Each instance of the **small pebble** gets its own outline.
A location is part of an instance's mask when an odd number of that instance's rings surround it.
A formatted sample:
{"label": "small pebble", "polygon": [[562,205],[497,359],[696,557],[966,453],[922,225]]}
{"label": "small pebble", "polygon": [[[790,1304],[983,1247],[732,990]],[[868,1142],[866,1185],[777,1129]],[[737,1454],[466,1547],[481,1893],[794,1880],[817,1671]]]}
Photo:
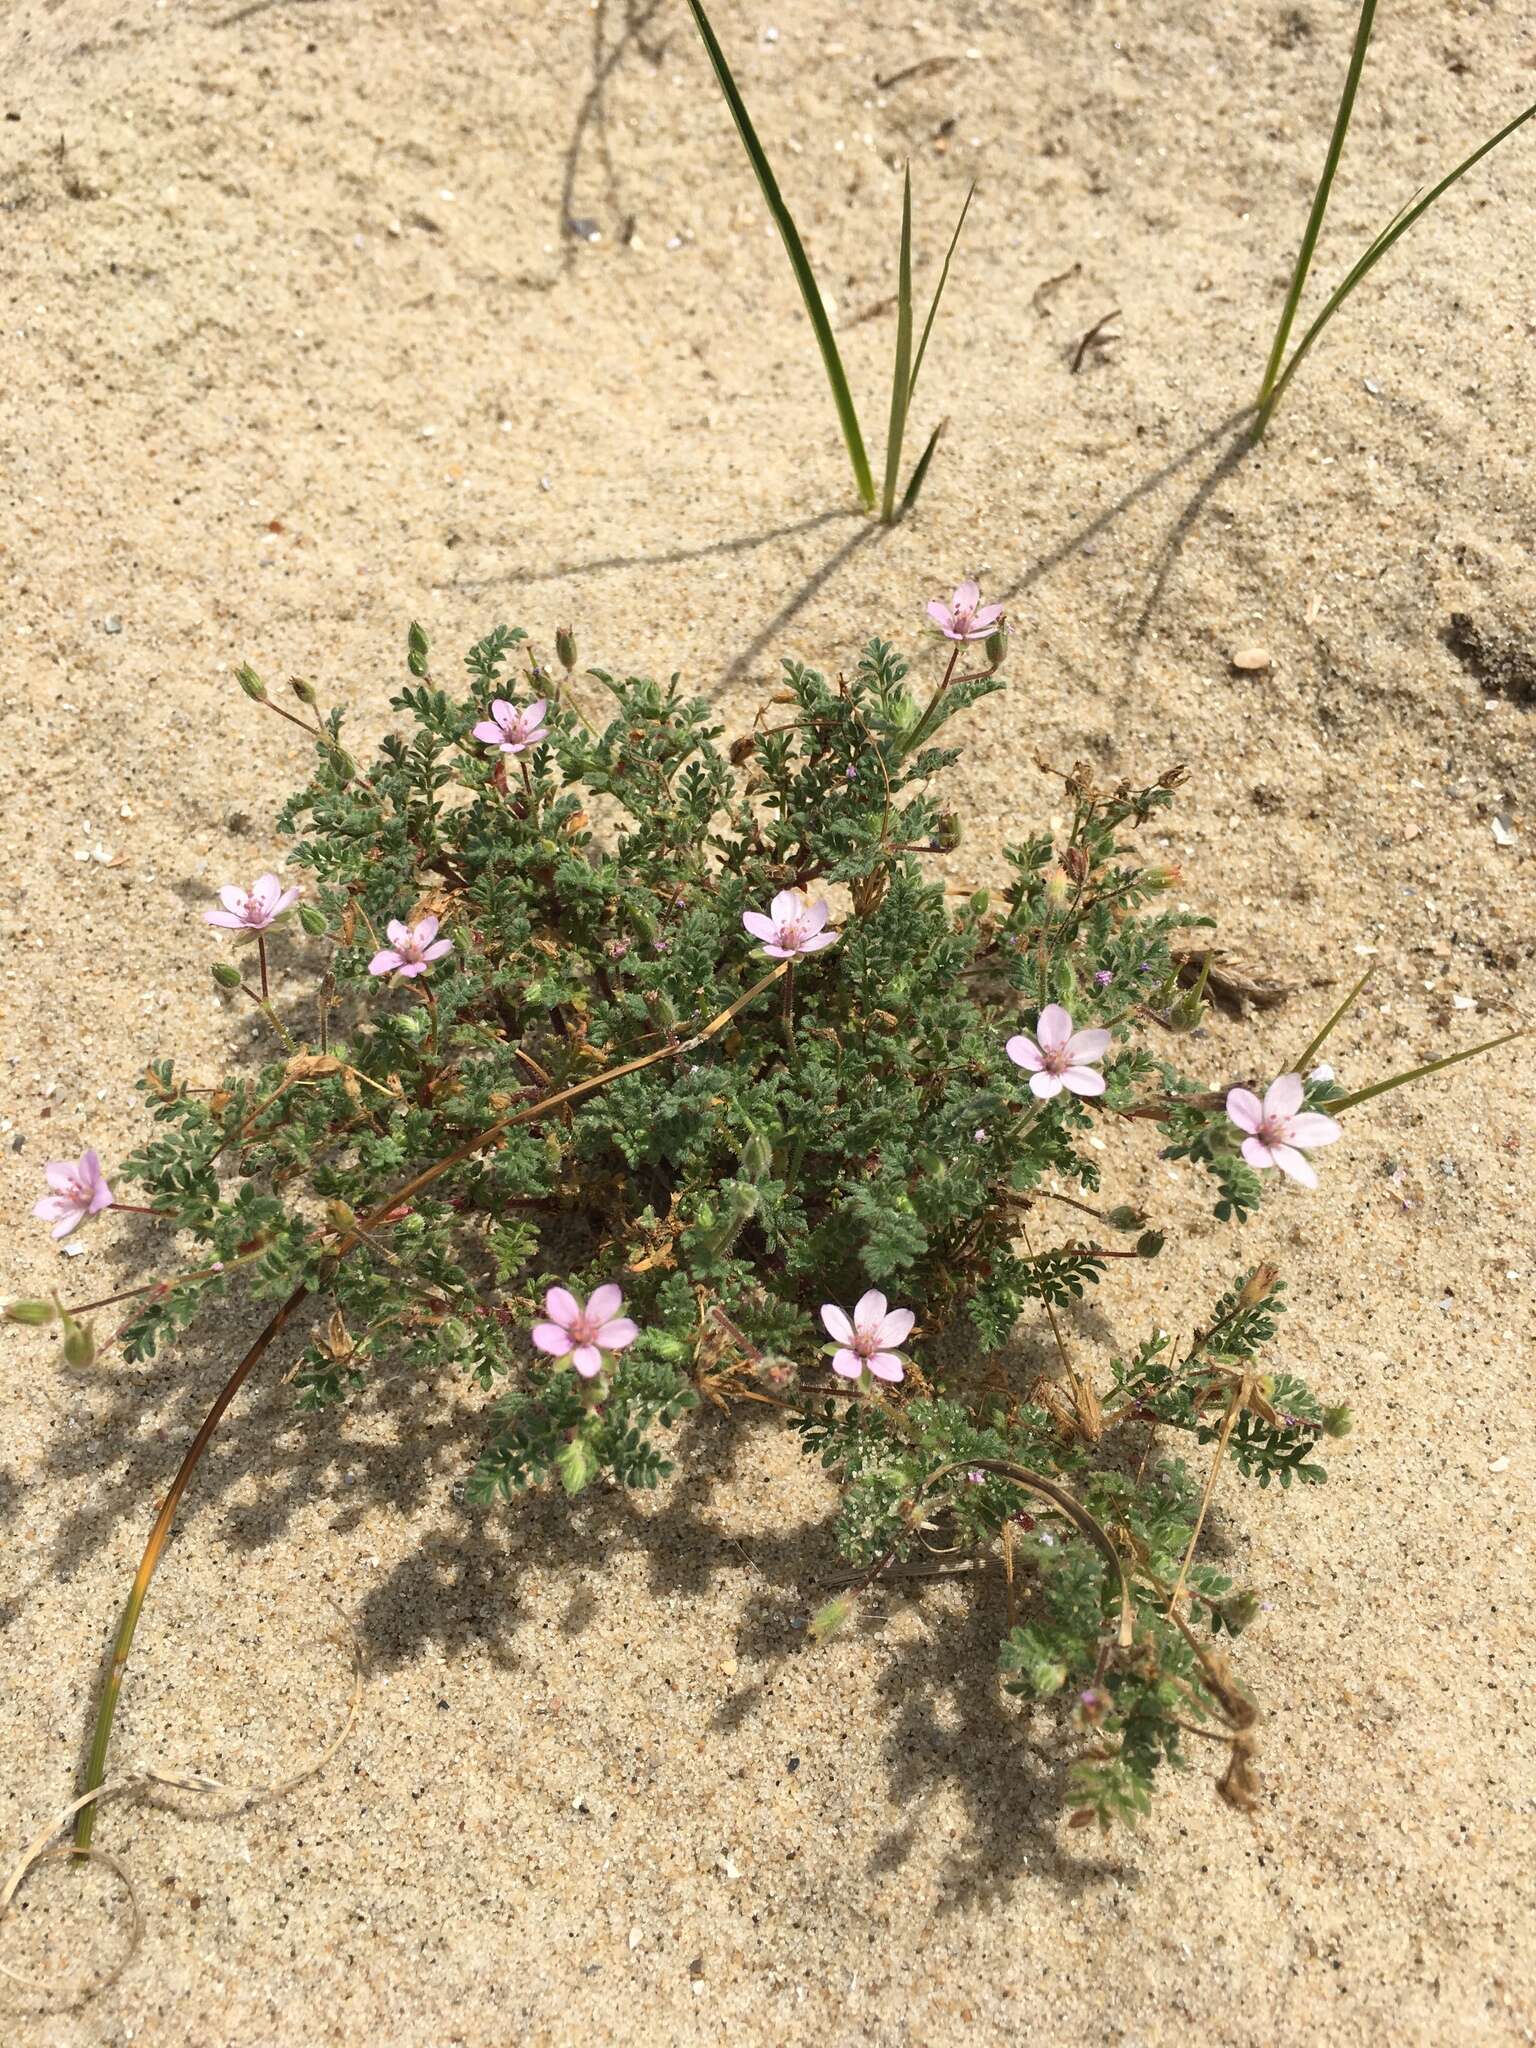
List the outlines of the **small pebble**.
{"label": "small pebble", "polygon": [[120,634],[123,630],[123,621],[116,615],[107,615],[100,622],[102,631],[110,635]]}
{"label": "small pebble", "polygon": [[1378,382],[1370,376],[1363,378],[1364,387],[1371,396],[1379,396],[1381,388]]}
{"label": "small pebble", "polygon": [[1492,832],[1496,844],[1501,847],[1509,847],[1515,844],[1516,837],[1510,821],[1505,817],[1496,814],[1492,821]]}
{"label": "small pebble", "polygon": [[1507,1455],[1501,1455],[1490,1462],[1488,1469],[1491,1474],[1501,1474],[1509,1469],[1511,1461]]}
{"label": "small pebble", "polygon": [[1260,672],[1268,670],[1271,665],[1271,658],[1267,649],[1252,645],[1245,645],[1234,650],[1230,658],[1232,667],[1239,672]]}

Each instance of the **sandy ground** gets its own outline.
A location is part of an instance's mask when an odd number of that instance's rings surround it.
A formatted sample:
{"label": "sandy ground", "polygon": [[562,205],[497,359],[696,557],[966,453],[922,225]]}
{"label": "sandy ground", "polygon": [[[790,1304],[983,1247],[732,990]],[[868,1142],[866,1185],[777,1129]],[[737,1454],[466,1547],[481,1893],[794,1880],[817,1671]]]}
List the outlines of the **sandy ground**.
{"label": "sandy ground", "polygon": [[[343,0],[10,1],[0,25],[0,454],[5,858],[0,1176],[10,1289],[102,1289],[143,1269],[144,1240],[110,1224],[67,1266],[28,1217],[44,1157],[138,1139],[132,1077],[157,1052],[210,1076],[250,1042],[208,983],[207,892],[280,856],[268,823],[303,749],[233,688],[233,664],[308,674],[378,733],[414,615],[446,658],[495,621],[577,624],[586,659],[691,677],[739,721],[784,651],[837,663],[871,630],[915,637],[920,602],[974,569],[1017,621],[1012,689],[980,710],[962,783],[975,820],[955,872],[984,880],[1004,839],[1054,808],[1035,752],[1133,772],[1187,759],[1194,779],[1166,841],[1237,952],[1299,981],[1379,976],[1335,1057],[1353,1083],[1532,1015],[1533,621],[1536,138],[1520,137],[1433,214],[1329,335],[1261,452],[1232,461],[1222,423],[1250,396],[1325,137],[1352,26],[1343,5],[943,4],[920,15],[859,0],[720,1],[718,20],[825,275],[878,442],[899,189],[910,153],[926,276],[971,177],[980,188],[919,404],[951,425],[918,516],[888,537],[850,516],[840,445],[792,285],[680,4],[643,0],[569,8]],[[171,1796],[103,1818],[144,1904],[145,1940],[116,1987],[84,2008],[0,1991],[0,2027],[17,2044],[662,2042],[1501,2042],[1533,2039],[1531,1627],[1532,1058],[1519,1046],[1357,1115],[1314,1197],[1278,1202],[1241,1247],[1207,1223],[1184,1174],[1125,1163],[1180,1238],[1144,1299],[1106,1283],[1088,1342],[1195,1315],[1240,1257],[1277,1255],[1293,1284],[1286,1355],[1358,1412],[1328,1487],[1304,1499],[1223,1493],[1217,1539],[1269,1601],[1240,1655],[1268,1715],[1265,1807],[1245,1821],[1193,1773],[1138,1835],[1091,1841],[1063,1828],[1049,1734],[996,1707],[994,1611],[895,1596],[850,1639],[808,1654],[798,1629],[830,1556],[826,1490],[789,1444],[746,1425],[700,1424],[660,1497],[472,1514],[455,1501],[483,1421],[458,1388],[396,1385],[343,1418],[295,1419],[273,1369],[221,1433],[151,1600],[120,1715],[118,1755],[264,1779],[302,1762],[348,1694],[328,1600],[352,1616],[368,1663],[359,1725],[322,1777],[254,1811]],[[45,1337],[12,1331],[0,1355],[5,1856],[70,1794],[101,1655],[150,1515],[240,1336],[223,1325],[149,1367],[66,1373]],[[1536,88],[1536,33],[1521,9],[1409,3],[1385,8],[1319,274]],[[128,1913],[111,1879],[51,1871],[0,1936],[5,1962],[63,1970],[122,1953]],[[1213,1076],[1292,1058],[1331,993],[1313,987],[1273,1017],[1211,1030]],[[1113,342],[1070,368],[1077,337],[1114,308]],[[1258,641],[1272,670],[1235,674],[1230,651]]]}

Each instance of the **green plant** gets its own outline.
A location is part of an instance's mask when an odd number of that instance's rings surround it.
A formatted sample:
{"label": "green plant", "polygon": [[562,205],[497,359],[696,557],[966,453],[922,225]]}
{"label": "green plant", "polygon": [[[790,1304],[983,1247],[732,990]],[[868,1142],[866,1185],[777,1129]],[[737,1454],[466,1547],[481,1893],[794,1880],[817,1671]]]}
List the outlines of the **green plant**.
{"label": "green plant", "polygon": [[[687,0],[698,31],[772,217],[782,239],[815,336],[838,415],[861,506],[873,512],[877,502],[876,487],[854,401],[825,303],[800,235],[701,0]],[[911,189],[909,168],[905,170],[897,297],[898,332],[892,382],[885,473],[879,501],[880,519],[888,526],[903,517],[917,499],[942,430],[942,422],[933,431],[898,501],[899,472],[907,419],[927,345],[974,189],[968,193],[955,226],[914,357],[911,345],[913,321],[911,266]]]}
{"label": "green plant", "polygon": [[1373,26],[1376,0],[1362,0],[1351,56],[1323,170],[1317,186],[1262,381],[1251,433],[1254,441],[1262,436],[1289,382],[1333,316],[1391,247],[1453,184],[1536,113],[1536,101],[1522,111],[1432,187],[1403,208],[1372,241],[1338,285],[1287,360],[1286,351],[1310,267],[1350,122]]}
{"label": "green plant", "polygon": [[[932,786],[955,761],[950,721],[1003,684],[992,659],[961,672],[962,641],[926,688],[881,639],[837,680],[792,660],[764,713],[727,748],[710,707],[678,686],[589,671],[606,711],[590,721],[574,695],[572,637],[560,636],[564,680],[531,663],[521,705],[508,694],[526,636],[500,626],[469,652],[467,691],[442,688],[413,625],[396,731],[365,770],[307,695],[316,767],[282,814],[307,891],[296,911],[274,875],[224,892],[216,921],[263,941],[265,993],[222,959],[215,979],[258,1007],[275,1039],[267,1062],[205,1088],[157,1059],[142,1078],[152,1132],[117,1171],[184,1249],[160,1274],[94,1303],[15,1302],[21,1325],[60,1323],[76,1364],[97,1352],[87,1316],[128,1301],[128,1318],[106,1342],[142,1361],[232,1299],[276,1304],[198,1432],[157,1515],[121,1621],[85,1788],[103,1783],[115,1707],[143,1604],[187,1483],[243,1382],[288,1331],[302,1346],[292,1374],[303,1407],[360,1399],[380,1373],[455,1374],[492,1398],[469,1496],[488,1510],[528,1487],[655,1486],[671,1469],[665,1437],[701,1400],[783,1420],[843,1485],[835,1532],[850,1582],[812,1627],[826,1639],[873,1586],[931,1547],[1006,1566],[1000,1673],[1009,1691],[1065,1701],[1081,1745],[1067,1791],[1078,1816],[1106,1823],[1144,1810],[1157,1769],[1205,1738],[1225,1744],[1224,1796],[1252,1799],[1255,1712],[1225,1656],[1255,1602],[1199,1552],[1221,1465],[1282,1490],[1321,1482],[1320,1445],[1349,1428],[1283,1361],[1278,1272],[1246,1254],[1231,1289],[1180,1339],[1156,1327],[1103,1357],[1078,1344],[1063,1314],[1118,1263],[1128,1275],[1164,1253],[1165,1231],[1101,1190],[1095,1126],[1109,1118],[1209,1173],[1218,1216],[1241,1223],[1279,1176],[1316,1185],[1306,1154],[1339,1137],[1339,1118],[1404,1075],[1347,1093],[1326,1068],[1280,1076],[1262,1096],[1185,1077],[1170,1054],[1203,1013],[1170,942],[1199,918],[1165,901],[1177,875],[1137,859],[1134,835],[1172,804],[1184,772],[1101,788],[1084,766],[1058,772],[1065,825],[1009,848],[999,888],[952,897],[934,863],[960,833]],[[95,1154],[52,1165],[40,1211],[61,1235],[120,1206]],[[1021,1320],[1050,1335],[1046,1366],[1012,1347]],[[285,717],[252,670],[241,670],[245,693]],[[1344,1005],[1297,1062],[1307,1070]]]}

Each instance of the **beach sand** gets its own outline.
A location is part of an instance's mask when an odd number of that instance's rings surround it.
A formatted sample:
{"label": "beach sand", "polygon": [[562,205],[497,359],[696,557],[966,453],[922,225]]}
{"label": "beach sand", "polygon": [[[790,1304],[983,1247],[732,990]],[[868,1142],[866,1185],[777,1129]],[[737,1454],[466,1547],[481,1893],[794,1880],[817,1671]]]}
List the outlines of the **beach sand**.
{"label": "beach sand", "polygon": [[[0,583],[3,593],[0,1181],[8,1292],[101,1292],[158,1268],[132,1218],[96,1223],[66,1261],[28,1216],[45,1160],[95,1142],[110,1165],[144,1136],[133,1080],[159,1054],[207,1080],[250,1055],[256,1033],[210,986],[209,892],[281,860],[272,816],[305,770],[304,742],[241,697],[233,667],[306,676],[376,739],[417,617],[443,674],[493,622],[576,626],[584,662],[689,678],[739,728],[787,653],[835,668],[877,631],[922,654],[921,603],[973,572],[1014,620],[1009,686],[969,720],[955,881],[995,880],[1002,846],[1060,811],[1036,755],[1138,777],[1184,760],[1192,780],[1154,843],[1239,960],[1301,986],[1281,1010],[1213,1023],[1190,1057],[1215,1079],[1277,1072],[1368,963],[1376,979],[1330,1051],[1353,1086],[1532,1016],[1536,130],[1492,156],[1412,233],[1328,332],[1260,448],[1242,454],[1231,416],[1252,397],[1332,118],[1354,21],[1344,5],[967,4],[911,13],[858,0],[720,1],[716,20],[826,283],[872,441],[882,440],[902,159],[912,160],[920,291],[934,275],[969,180],[978,192],[919,389],[915,434],[950,420],[916,517],[889,534],[857,518],[821,370],[786,266],[682,4],[627,0],[571,9],[342,0],[10,1],[0,25]],[[598,2042],[1499,2043],[1533,2039],[1531,1502],[1536,1080],[1522,1044],[1356,1112],[1311,1197],[1289,1189],[1240,1235],[1215,1226],[1196,1178],[1111,1129],[1103,1163],[1171,1234],[1157,1265],[1113,1268],[1079,1337],[1100,1364],[1154,1321],[1187,1330],[1236,1268],[1273,1256],[1291,1289],[1279,1354],[1358,1417],[1305,1498],[1221,1484],[1212,1540],[1266,1604],[1236,1656],[1265,1713],[1262,1808],[1243,1818],[1214,1797],[1212,1750],[1133,1835],[1066,1828],[1059,1729],[998,1700],[996,1588],[886,1593],[834,1644],[807,1650],[802,1624],[833,1568],[829,1485],[786,1438],[746,1418],[706,1418],[678,1434],[678,1477],[658,1494],[468,1510],[456,1497],[486,1423],[473,1388],[390,1381],[344,1415],[296,1416],[278,1347],[199,1471],[138,1635],[113,1756],[264,1783],[294,1771],[339,1722],[351,1682],[334,1602],[365,1658],[357,1725],[318,1777],[263,1806],[167,1793],[104,1811],[98,1834],[138,1887],[145,1935],[117,1983],[84,2005],[0,1986],[0,2032],[17,2046]],[[76,1789],[103,1654],[156,1503],[249,1325],[233,1315],[145,1365],[66,1371],[48,1334],[10,1329],[0,1348],[0,1843],[5,1863]],[[1518,8],[1384,8],[1313,285],[1314,302],[1393,210],[1536,92],[1536,30]],[[33,1877],[0,1935],[0,1960],[64,1978],[124,1954],[130,1913],[116,1878],[52,1867]]]}

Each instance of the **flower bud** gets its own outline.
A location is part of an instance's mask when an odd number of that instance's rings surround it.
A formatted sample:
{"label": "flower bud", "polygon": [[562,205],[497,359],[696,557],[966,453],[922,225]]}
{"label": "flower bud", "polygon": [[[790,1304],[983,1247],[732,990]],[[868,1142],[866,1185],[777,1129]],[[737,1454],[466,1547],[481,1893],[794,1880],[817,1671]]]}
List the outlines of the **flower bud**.
{"label": "flower bud", "polygon": [[1058,865],[1047,871],[1044,880],[1044,893],[1046,906],[1049,911],[1064,910],[1071,901],[1074,891],[1071,879],[1063,866]]}
{"label": "flower bud", "polygon": [[53,1322],[58,1312],[54,1302],[40,1299],[16,1299],[7,1304],[4,1312],[6,1319],[25,1326],[36,1327],[45,1326]]}
{"label": "flower bud", "polygon": [[243,664],[236,670],[236,679],[244,693],[253,700],[259,702],[267,701],[266,687],[254,670],[249,664]]}
{"label": "flower bud", "polygon": [[955,850],[961,844],[961,829],[958,815],[951,810],[940,814],[937,820],[933,844],[935,851],[948,852]]}
{"label": "flower bud", "polygon": [[1104,1220],[1111,1229],[1124,1232],[1142,1229],[1147,1221],[1146,1213],[1131,1205],[1119,1205],[1106,1213]]}
{"label": "flower bud", "polygon": [[1148,1231],[1139,1237],[1135,1247],[1136,1255],[1143,1259],[1152,1259],[1159,1255],[1166,1241],[1164,1233],[1157,1231]]}
{"label": "flower bud", "polygon": [[427,674],[428,654],[429,645],[426,633],[418,622],[412,621],[408,629],[407,662],[408,671],[415,677],[422,678]]}
{"label": "flower bud", "polygon": [[240,987],[242,983],[242,977],[239,970],[233,964],[226,962],[215,962],[211,969],[212,977],[216,985],[222,989],[231,991]]}
{"label": "flower bud", "polygon": [[339,1199],[332,1199],[324,1205],[324,1214],[328,1224],[334,1231],[347,1232],[357,1220],[354,1211],[349,1204]]}
{"label": "flower bud", "polygon": [[989,908],[990,900],[989,892],[985,889],[978,889],[970,898],[968,908],[970,914],[978,919],[986,915]]}
{"label": "flower bud", "polygon": [[812,1616],[808,1626],[808,1639],[818,1643],[824,1642],[843,1627],[852,1615],[855,1603],[852,1596],[844,1594],[835,1597],[826,1603]]}
{"label": "flower bud", "polygon": [[573,627],[566,626],[555,629],[555,649],[558,659],[568,672],[575,667],[578,656],[577,645]]}
{"label": "flower bud", "polygon": [[302,678],[290,677],[289,681],[291,689],[300,702],[311,708],[315,707],[318,698],[313,686]]}
{"label": "flower bud", "polygon": [[1242,1632],[1256,1617],[1260,1609],[1260,1602],[1252,1591],[1240,1591],[1229,1595],[1216,1604],[1215,1610],[1227,1631],[1235,1635]]}
{"label": "flower bud", "polygon": [[1170,1030],[1179,1034],[1188,1034],[1202,1027],[1209,1015],[1209,1008],[1195,991],[1189,991],[1180,996],[1168,1011],[1164,1021]]}
{"label": "flower bud", "polygon": [[462,1354],[469,1349],[473,1341],[472,1334],[468,1326],[460,1317],[450,1317],[439,1326],[438,1335],[439,1351],[446,1357]]}
{"label": "flower bud", "polygon": [[760,1132],[753,1131],[742,1148],[741,1164],[744,1175],[752,1181],[762,1180],[769,1172],[772,1164],[772,1148],[767,1138]]}
{"label": "flower bud", "polygon": [[1329,1437],[1337,1440],[1347,1437],[1353,1430],[1353,1414],[1349,1404],[1338,1404],[1323,1410],[1323,1431]]}
{"label": "flower bud", "polygon": [[73,1368],[84,1369],[94,1364],[96,1357],[96,1346],[91,1326],[74,1320],[66,1315],[63,1348],[63,1356],[66,1364]]}
{"label": "flower bud", "polygon": [[1006,620],[999,620],[998,624],[987,637],[984,643],[985,658],[989,666],[994,669],[1001,665],[1006,651],[1008,639],[1008,629]]}
{"label": "flower bud", "polygon": [[303,930],[310,936],[319,936],[327,930],[327,921],[323,912],[315,905],[304,903],[299,906],[299,921]]}

